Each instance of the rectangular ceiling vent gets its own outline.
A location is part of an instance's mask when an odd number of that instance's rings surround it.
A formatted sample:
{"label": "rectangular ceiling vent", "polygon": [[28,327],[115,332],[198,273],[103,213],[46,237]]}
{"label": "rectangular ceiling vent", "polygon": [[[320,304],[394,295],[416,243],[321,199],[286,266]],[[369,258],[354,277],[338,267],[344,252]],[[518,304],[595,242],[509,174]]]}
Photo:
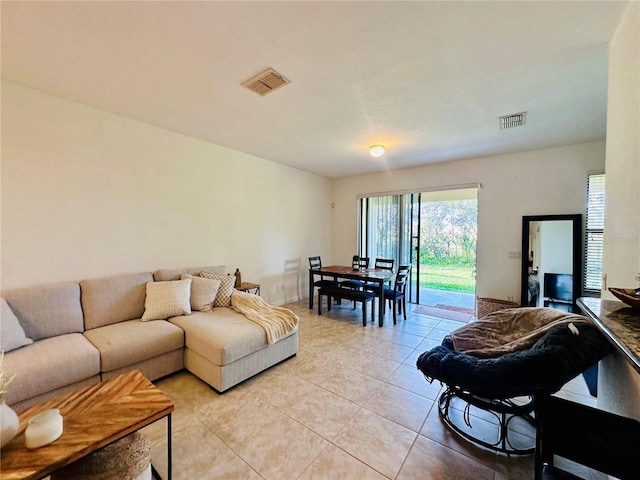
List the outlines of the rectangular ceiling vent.
{"label": "rectangular ceiling vent", "polygon": [[500,129],[504,129],[516,127],[524,125],[526,117],[526,112],[522,112],[518,113],[512,114],[499,117],[499,121]]}
{"label": "rectangular ceiling vent", "polygon": [[243,86],[256,93],[263,96],[291,82],[272,68],[269,68],[252,78],[241,84]]}

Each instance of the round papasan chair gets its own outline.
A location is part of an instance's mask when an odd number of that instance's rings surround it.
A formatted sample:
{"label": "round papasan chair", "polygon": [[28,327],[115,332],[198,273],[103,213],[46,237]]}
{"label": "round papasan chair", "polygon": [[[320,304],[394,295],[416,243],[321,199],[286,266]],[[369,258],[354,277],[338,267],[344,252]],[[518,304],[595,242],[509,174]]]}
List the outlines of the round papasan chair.
{"label": "round papasan chair", "polygon": [[[587,317],[548,308],[526,307],[507,309],[493,312],[452,332],[444,338],[442,344],[421,354],[417,361],[417,367],[429,382],[438,380],[447,387],[439,397],[439,416],[449,428],[476,444],[505,453],[526,454],[535,452],[535,439],[522,434],[522,426],[510,430],[510,423],[515,419],[516,424],[524,419],[534,425],[532,414],[536,395],[549,395],[558,391],[569,381],[600,360],[610,351],[611,345]],[[472,431],[472,417],[479,423],[485,422],[488,414],[497,418],[498,432],[496,441],[488,440],[485,433]]]}

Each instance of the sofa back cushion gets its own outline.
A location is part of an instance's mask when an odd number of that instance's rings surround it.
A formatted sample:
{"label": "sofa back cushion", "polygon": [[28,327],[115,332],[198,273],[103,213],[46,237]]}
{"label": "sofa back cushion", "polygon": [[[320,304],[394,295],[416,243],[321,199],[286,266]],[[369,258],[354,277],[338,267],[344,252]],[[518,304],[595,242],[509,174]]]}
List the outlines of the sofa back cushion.
{"label": "sofa back cushion", "polygon": [[137,273],[115,275],[101,278],[81,281],[80,286],[82,294],[82,306],[84,313],[85,329],[87,330],[116,323],[123,321],[142,318],[144,311],[146,292],[146,282],[153,281],[153,275],[149,272]]}
{"label": "sofa back cushion", "polygon": [[226,265],[219,265],[217,266],[191,267],[187,268],[171,269],[165,269],[154,271],[153,276],[155,281],[163,281],[180,280],[182,274],[187,274],[197,276],[201,271],[216,275],[226,275]]}
{"label": "sofa back cushion", "polygon": [[0,351],[4,352],[8,352],[29,344],[33,343],[32,339],[26,337],[25,333],[17,318],[4,298],[0,298]]}
{"label": "sofa back cushion", "polygon": [[80,288],[77,282],[60,282],[4,291],[2,295],[8,303],[23,329],[27,337],[35,341],[60,335],[72,333],[80,333],[84,332],[83,319],[83,313],[80,300]]}

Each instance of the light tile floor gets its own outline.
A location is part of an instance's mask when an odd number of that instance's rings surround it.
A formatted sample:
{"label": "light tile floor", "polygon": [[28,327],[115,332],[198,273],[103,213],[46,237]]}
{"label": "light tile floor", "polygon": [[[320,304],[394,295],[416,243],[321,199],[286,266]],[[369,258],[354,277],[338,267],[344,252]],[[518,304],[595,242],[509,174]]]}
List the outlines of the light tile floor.
{"label": "light tile floor", "polygon": [[[429,384],[415,366],[419,354],[439,344],[446,333],[462,325],[458,322],[413,313],[394,326],[388,311],[383,328],[372,325],[362,326],[360,309],[344,303],[319,317],[304,301],[286,305],[300,316],[298,356],[254,377],[222,395],[216,393],[196,377],[185,371],[155,382],[176,404],[173,420],[173,479],[271,479],[275,480],[344,479],[398,479],[513,480],[533,478],[533,456],[507,456],[474,446],[446,429],[440,420],[435,402],[441,390],[439,383]],[[144,430],[152,442],[154,465],[166,479],[166,422],[162,420]],[[561,393],[575,399],[592,403],[582,377],[577,377]]]}

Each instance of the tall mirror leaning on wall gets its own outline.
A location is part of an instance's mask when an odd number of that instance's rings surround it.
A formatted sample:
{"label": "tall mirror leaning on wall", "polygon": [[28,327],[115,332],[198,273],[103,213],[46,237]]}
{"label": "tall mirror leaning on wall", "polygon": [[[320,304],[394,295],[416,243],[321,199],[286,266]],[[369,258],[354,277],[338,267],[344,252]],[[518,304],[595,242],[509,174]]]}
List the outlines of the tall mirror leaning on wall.
{"label": "tall mirror leaning on wall", "polygon": [[575,302],[581,295],[582,271],[581,224],[582,215],[578,214],[564,215],[523,216],[522,245],[521,305],[554,308],[570,312],[574,311]]}

